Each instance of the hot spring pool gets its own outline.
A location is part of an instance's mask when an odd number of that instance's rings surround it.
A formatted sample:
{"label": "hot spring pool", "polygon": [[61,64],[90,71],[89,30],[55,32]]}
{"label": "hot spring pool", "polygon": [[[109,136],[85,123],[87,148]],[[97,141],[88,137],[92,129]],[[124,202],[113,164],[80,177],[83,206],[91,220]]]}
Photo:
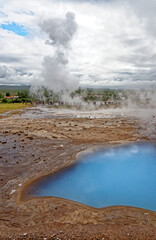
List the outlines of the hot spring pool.
{"label": "hot spring pool", "polygon": [[123,205],[143,208],[156,211],[156,146],[153,144],[140,143],[138,144],[131,144],[124,146],[114,147],[110,147],[107,149],[94,151],[94,152],[83,155],[75,164],[52,175],[42,178],[33,184],[31,186],[31,194],[37,196],[50,196],[63,198],[72,200],[94,207],[99,208],[116,205]]}

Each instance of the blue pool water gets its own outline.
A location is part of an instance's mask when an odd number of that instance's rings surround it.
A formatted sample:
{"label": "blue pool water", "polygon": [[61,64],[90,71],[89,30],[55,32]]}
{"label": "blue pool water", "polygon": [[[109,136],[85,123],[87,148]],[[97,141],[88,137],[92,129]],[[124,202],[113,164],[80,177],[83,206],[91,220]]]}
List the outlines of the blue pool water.
{"label": "blue pool water", "polygon": [[39,196],[53,196],[73,200],[94,207],[98,208],[116,205],[122,205],[138,207],[156,211],[156,146],[152,144],[138,143],[140,144],[131,144],[124,146],[110,148],[102,150],[97,150],[82,157],[73,165],[53,175],[43,178],[34,185],[32,192],[32,194]]}

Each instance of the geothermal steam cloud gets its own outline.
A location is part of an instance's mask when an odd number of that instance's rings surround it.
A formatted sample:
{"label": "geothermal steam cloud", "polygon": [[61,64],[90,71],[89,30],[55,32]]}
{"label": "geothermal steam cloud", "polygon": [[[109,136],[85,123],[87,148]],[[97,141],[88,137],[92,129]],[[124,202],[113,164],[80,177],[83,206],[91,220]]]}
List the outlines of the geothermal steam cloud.
{"label": "geothermal steam cloud", "polygon": [[55,54],[52,56],[48,56],[44,57],[43,62],[43,66],[42,73],[44,80],[44,85],[55,92],[60,92],[61,90],[65,90],[70,92],[78,88],[79,82],[79,80],[71,74],[70,73],[67,67],[68,67],[68,60],[67,55],[69,50],[69,46],[72,39],[77,29],[77,25],[75,21],[75,15],[70,12],[66,13],[66,14],[64,19],[56,18],[44,20],[40,25],[40,26],[42,30],[43,31],[48,34],[49,38],[50,39],[46,41],[46,44],[52,45],[55,49]]}

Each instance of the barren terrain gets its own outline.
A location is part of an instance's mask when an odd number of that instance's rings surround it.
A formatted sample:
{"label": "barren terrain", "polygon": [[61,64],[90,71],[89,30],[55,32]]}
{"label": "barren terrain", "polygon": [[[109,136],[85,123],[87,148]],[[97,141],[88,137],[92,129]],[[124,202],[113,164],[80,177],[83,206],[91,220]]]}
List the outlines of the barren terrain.
{"label": "barren terrain", "polygon": [[[0,117],[0,219],[0,239],[68,239],[87,239],[85,240],[96,239],[106,240],[115,239],[132,239],[149,240],[156,239],[156,213],[151,211],[137,208],[118,206],[100,209],[93,208],[74,202],[57,198],[39,198],[26,200],[23,196],[22,193],[26,184],[39,177],[56,171],[68,165],[76,159],[76,155],[80,152],[94,147],[105,146],[130,142],[143,141],[150,141],[152,134],[155,136],[155,132],[147,134],[148,123],[142,130],[139,118],[114,115],[113,117],[102,115],[97,118],[83,114],[71,115],[73,114],[56,114],[56,110],[52,113],[43,116],[39,114],[37,108],[36,110],[26,110],[20,115],[5,115]],[[34,115],[30,114],[33,111]]]}

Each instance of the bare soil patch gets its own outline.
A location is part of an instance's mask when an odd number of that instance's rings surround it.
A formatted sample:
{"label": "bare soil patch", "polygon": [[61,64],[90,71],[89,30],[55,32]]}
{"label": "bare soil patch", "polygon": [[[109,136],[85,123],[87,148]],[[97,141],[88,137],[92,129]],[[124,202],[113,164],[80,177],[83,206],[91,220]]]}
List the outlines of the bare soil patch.
{"label": "bare soil patch", "polygon": [[8,117],[0,118],[0,239],[92,239],[115,239],[147,239],[156,239],[156,213],[154,212],[136,208],[119,206],[100,209],[96,209],[71,201],[55,198],[38,198],[27,201],[20,201],[19,198],[21,189],[27,182],[40,176],[45,175],[60,169],[75,160],[77,153],[96,146],[106,146],[112,144],[119,144],[138,141],[149,141],[148,136],[140,135],[138,121],[134,119],[118,118],[97,119],[79,118],[29,119],[24,119],[20,117]]}

